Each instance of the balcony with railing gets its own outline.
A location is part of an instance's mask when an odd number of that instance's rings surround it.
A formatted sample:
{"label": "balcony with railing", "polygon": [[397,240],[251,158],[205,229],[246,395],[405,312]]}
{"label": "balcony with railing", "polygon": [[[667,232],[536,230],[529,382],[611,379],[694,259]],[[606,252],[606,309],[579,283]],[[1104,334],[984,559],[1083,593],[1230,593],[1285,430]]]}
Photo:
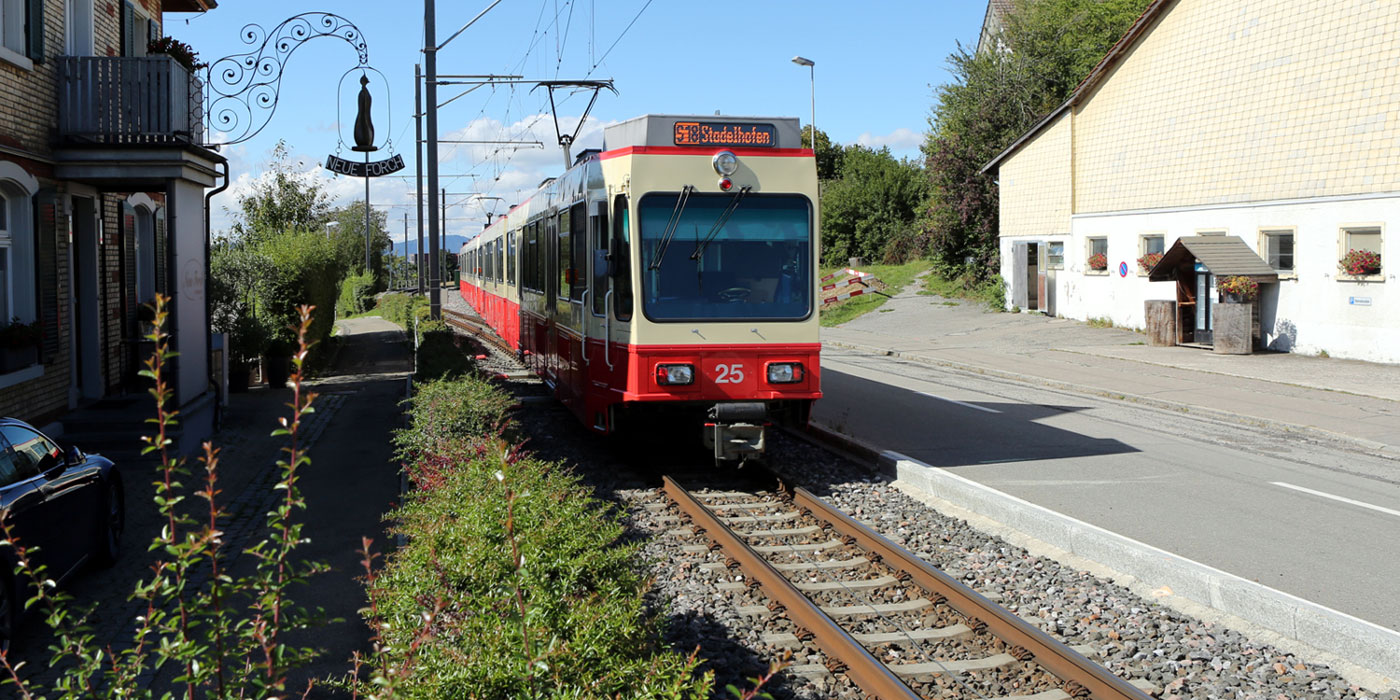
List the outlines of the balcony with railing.
{"label": "balcony with railing", "polygon": [[205,130],[203,122],[203,84],[199,77],[167,55],[141,57],[58,57],[59,102],[58,139],[64,145],[205,145]]}

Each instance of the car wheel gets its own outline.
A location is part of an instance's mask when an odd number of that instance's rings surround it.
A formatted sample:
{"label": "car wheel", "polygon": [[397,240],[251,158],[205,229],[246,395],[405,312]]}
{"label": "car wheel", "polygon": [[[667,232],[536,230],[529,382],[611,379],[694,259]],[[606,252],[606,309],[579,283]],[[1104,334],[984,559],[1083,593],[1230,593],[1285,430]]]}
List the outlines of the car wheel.
{"label": "car wheel", "polygon": [[100,517],[102,522],[97,550],[97,561],[102,566],[112,566],[117,560],[120,553],[120,546],[125,524],[124,499],[121,481],[114,479],[108,485],[106,497],[103,501]]}

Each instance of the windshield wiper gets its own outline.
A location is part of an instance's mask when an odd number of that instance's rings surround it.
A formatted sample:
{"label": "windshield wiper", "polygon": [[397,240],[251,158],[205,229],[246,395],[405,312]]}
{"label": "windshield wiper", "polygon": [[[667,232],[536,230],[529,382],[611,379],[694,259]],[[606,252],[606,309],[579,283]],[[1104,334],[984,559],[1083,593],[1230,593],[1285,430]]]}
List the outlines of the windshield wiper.
{"label": "windshield wiper", "polygon": [[723,228],[744,197],[750,190],[750,186],[744,186],[735,195],[726,208],[721,214],[703,240],[697,244],[695,251],[690,256],[690,260],[699,260],[709,244]]}
{"label": "windshield wiper", "polygon": [[695,188],[687,184],[682,190],[673,212],[661,239],[654,250],[653,259],[648,268],[652,270],[659,269],[669,246],[689,197]]}

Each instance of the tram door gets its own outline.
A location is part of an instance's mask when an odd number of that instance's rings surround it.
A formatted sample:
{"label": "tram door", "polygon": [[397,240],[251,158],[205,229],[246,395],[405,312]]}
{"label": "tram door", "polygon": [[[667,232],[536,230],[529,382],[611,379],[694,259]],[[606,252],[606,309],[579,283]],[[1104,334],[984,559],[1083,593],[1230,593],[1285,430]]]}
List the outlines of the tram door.
{"label": "tram door", "polygon": [[558,347],[558,327],[556,321],[556,311],[559,286],[559,261],[558,218],[548,215],[544,220],[545,227],[544,236],[545,246],[547,250],[544,280],[545,302],[543,313],[545,319],[544,338],[545,371],[546,379],[553,385],[557,385]]}

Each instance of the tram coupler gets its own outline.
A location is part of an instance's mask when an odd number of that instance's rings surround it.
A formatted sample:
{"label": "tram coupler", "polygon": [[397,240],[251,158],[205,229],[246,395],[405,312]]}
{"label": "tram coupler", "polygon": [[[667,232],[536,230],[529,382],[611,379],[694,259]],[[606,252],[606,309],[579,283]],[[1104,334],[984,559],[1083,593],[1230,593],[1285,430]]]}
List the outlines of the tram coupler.
{"label": "tram coupler", "polygon": [[723,403],[715,405],[708,410],[709,421],[705,425],[703,436],[705,446],[712,449],[716,462],[740,461],[760,456],[764,453],[766,446],[767,407],[764,403],[746,402],[742,403]]}

